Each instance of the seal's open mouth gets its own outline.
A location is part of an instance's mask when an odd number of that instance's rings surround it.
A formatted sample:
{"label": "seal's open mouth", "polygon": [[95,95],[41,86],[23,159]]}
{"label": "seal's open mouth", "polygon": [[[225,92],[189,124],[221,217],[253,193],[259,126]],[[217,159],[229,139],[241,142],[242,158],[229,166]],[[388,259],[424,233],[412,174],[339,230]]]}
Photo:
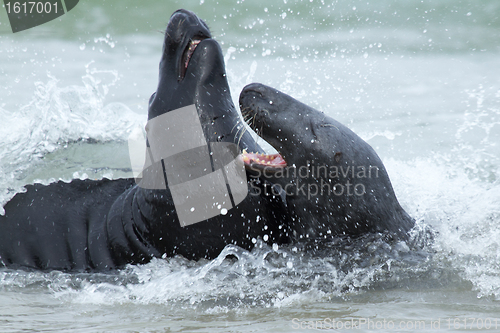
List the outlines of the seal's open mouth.
{"label": "seal's open mouth", "polygon": [[190,39],[190,40],[187,44],[182,55],[181,61],[180,64],[180,72],[179,70],[181,80],[184,78],[191,58],[195,50],[198,45],[202,40],[207,39],[207,37],[195,36]]}
{"label": "seal's open mouth", "polygon": [[242,157],[244,164],[247,169],[260,171],[265,170],[271,173],[273,173],[286,167],[287,163],[280,154],[268,154],[270,155],[248,152],[243,149]]}
{"label": "seal's open mouth", "polygon": [[[265,171],[271,173],[279,171],[287,167],[287,162],[279,152],[276,154],[269,154],[249,153],[243,150],[242,157],[244,163],[247,170]],[[256,125],[256,118],[258,114],[256,104],[263,99],[263,95],[257,89],[253,89],[251,85],[246,86],[240,94],[240,107],[244,122],[253,129],[258,136],[262,137],[262,128]],[[273,104],[266,101],[266,105]]]}

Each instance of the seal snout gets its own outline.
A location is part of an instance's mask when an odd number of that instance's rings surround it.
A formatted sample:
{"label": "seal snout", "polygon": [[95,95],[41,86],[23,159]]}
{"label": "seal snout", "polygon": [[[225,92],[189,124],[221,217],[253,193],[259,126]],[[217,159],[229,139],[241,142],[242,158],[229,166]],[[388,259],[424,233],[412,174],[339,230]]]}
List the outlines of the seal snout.
{"label": "seal snout", "polygon": [[270,106],[274,104],[276,100],[280,98],[280,92],[277,90],[268,86],[258,83],[252,83],[244,87],[240,95],[240,105],[244,105],[250,103],[248,102],[253,102],[254,105],[258,105],[264,108],[269,110]]}
{"label": "seal snout", "polygon": [[204,30],[209,31],[207,24],[202,20],[194,13],[190,11],[183,9],[179,9],[171,15],[167,29],[171,28],[176,29],[182,30],[186,30],[186,28],[191,27],[194,29],[200,28]]}
{"label": "seal snout", "polygon": [[[262,137],[263,133],[263,128],[270,126],[265,124],[269,115],[269,108],[271,104],[267,97],[269,87],[258,83],[253,83],[244,87],[240,95],[239,101],[241,112],[245,122],[260,136]],[[243,161],[247,169],[264,171],[272,173],[287,167],[287,164],[284,158],[278,153],[269,155],[244,152],[243,153]]]}
{"label": "seal snout", "polygon": [[259,83],[253,83],[244,87],[240,95],[239,102],[243,117],[250,127],[256,131],[261,135],[260,131],[265,127],[270,127],[270,123],[274,121],[276,111],[275,103],[278,97],[275,93],[275,90]]}
{"label": "seal snout", "polygon": [[211,39],[211,34],[209,29],[205,22],[197,17],[194,13],[183,9],[180,9],[172,14],[165,35],[165,44],[164,49],[166,54],[170,54],[167,58],[173,65],[175,62],[178,74],[178,81],[182,80],[185,76],[190,61],[199,43],[206,39]]}
{"label": "seal snout", "polygon": [[243,100],[243,99],[247,99],[250,98],[255,99],[257,98],[262,100],[266,99],[266,93],[265,91],[267,87],[261,84],[257,83],[251,83],[244,87],[241,93],[240,94],[240,105],[242,104]]}
{"label": "seal snout", "polygon": [[266,87],[261,84],[257,83],[253,83],[244,87],[240,95],[239,102],[242,113],[246,121],[256,117],[260,113],[263,104],[265,104],[266,99],[266,95],[264,89]]}

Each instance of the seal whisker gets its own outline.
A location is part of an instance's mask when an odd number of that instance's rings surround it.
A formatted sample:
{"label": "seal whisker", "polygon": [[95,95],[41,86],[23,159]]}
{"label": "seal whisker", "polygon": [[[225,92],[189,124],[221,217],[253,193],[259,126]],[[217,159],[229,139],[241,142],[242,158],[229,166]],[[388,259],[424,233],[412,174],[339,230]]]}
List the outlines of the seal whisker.
{"label": "seal whisker", "polygon": [[[232,133],[237,126],[241,123],[241,119],[238,119],[238,120],[234,126],[232,127],[231,132]],[[238,131],[237,130],[236,135],[239,131],[239,128]]]}
{"label": "seal whisker", "polygon": [[242,138],[244,134],[245,134],[247,130],[246,127],[243,126],[241,133],[239,136],[237,145],[239,146]]}
{"label": "seal whisker", "polygon": [[238,129],[236,133],[236,137],[238,137],[237,145],[239,146],[242,138],[243,136],[247,131],[248,130],[245,125],[246,123],[246,121],[245,121],[240,118],[236,124],[233,128],[233,131],[236,126],[241,125],[241,128]]}
{"label": "seal whisker", "polygon": [[245,114],[244,118],[245,122],[249,123],[247,122],[250,121],[253,117],[253,115],[249,114]]}
{"label": "seal whisker", "polygon": [[262,111],[266,113],[267,117],[270,117],[270,112],[266,109],[262,109]]}

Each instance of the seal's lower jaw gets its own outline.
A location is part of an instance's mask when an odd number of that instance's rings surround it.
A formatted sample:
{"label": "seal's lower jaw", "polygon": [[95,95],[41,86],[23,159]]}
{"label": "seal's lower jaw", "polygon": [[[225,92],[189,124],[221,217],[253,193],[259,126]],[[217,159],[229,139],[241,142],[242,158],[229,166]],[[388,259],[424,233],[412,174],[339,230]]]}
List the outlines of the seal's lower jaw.
{"label": "seal's lower jaw", "polygon": [[250,153],[243,150],[241,157],[245,166],[246,170],[257,171],[265,171],[270,173],[274,173],[287,167],[287,163],[280,154],[268,154],[270,155],[255,153]]}

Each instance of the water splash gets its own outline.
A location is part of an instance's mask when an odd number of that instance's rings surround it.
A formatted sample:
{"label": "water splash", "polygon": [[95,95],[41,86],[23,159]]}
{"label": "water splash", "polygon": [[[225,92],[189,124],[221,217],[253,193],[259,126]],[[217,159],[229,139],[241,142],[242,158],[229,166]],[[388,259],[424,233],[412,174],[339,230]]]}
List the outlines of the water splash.
{"label": "water splash", "polygon": [[499,98],[500,92],[493,87],[487,88],[480,86],[476,89],[466,91],[468,98],[466,102],[467,110],[463,116],[463,121],[456,132],[455,137],[458,143],[453,152],[460,157],[460,162],[464,167],[469,175],[473,177],[478,177],[487,181],[494,182],[500,179],[500,137],[500,113]]}
{"label": "water splash", "polygon": [[432,226],[437,232],[432,248],[437,252],[433,260],[445,262],[464,279],[471,282],[479,297],[492,297],[500,300],[500,244],[498,240],[500,235],[500,185],[499,178],[500,154],[498,150],[500,118],[500,108],[498,104],[498,92],[493,89],[480,88],[468,92],[467,109],[455,133],[456,144],[450,154],[440,153],[428,158],[419,158],[409,162],[403,162],[392,159],[384,162],[392,179],[395,190],[408,212],[422,225]]}
{"label": "water splash", "polygon": [[229,244],[217,258],[211,261],[203,260],[195,262],[179,257],[154,260],[147,265],[129,266],[124,270],[109,274],[72,274],[57,272],[29,272],[9,270],[0,271],[0,290],[9,291],[32,289],[47,289],[55,298],[73,303],[106,305],[125,304],[161,304],[168,307],[173,312],[181,312],[194,309],[207,313],[226,312],[235,309],[250,309],[256,307],[284,307],[297,303],[313,303],[346,297],[371,289],[407,287],[422,279],[427,283],[442,284],[458,278],[431,260],[428,252],[420,250],[412,251],[406,243],[392,241],[381,235],[372,235],[355,240],[340,238],[290,246],[268,246],[259,240],[251,252]]}
{"label": "water splash", "polygon": [[2,122],[0,126],[0,178],[4,180],[0,186],[0,205],[4,204],[25,185],[23,181],[31,169],[35,167],[46,154],[66,148],[69,143],[81,141],[106,142],[121,140],[125,140],[132,129],[139,124],[144,122],[143,116],[134,113],[125,105],[119,103],[103,104],[110,86],[114,85],[118,79],[118,74],[114,71],[102,71],[86,67],[86,73],[82,78],[83,85],[76,86],[58,87],[58,79],[48,73],[48,82],[36,82],[33,96],[31,101],[14,113],[0,108]]}

